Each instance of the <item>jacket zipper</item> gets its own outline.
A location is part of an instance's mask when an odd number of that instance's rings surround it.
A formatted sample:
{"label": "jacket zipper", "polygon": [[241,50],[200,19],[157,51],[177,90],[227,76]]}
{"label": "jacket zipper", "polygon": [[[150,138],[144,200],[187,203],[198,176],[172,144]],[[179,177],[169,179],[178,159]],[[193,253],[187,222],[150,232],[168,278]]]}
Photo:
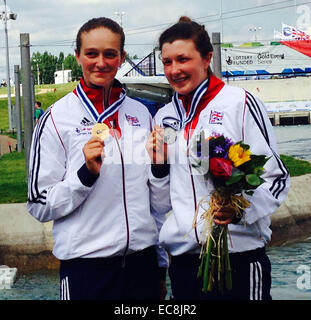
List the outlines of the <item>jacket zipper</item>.
{"label": "jacket zipper", "polygon": [[[189,150],[188,148],[189,144],[190,132],[192,125],[192,121],[191,121],[188,132],[187,137],[187,153],[188,163],[190,174],[192,189],[193,193],[194,205],[195,213],[197,209],[197,205],[196,194],[194,182],[191,165],[189,159]],[[195,226],[195,233],[196,239],[199,245],[200,245],[200,243],[198,235],[197,226]]]}
{"label": "jacket zipper", "polygon": [[123,200],[125,216],[126,223],[127,237],[127,241],[124,253],[123,252],[122,262],[122,266],[124,269],[125,265],[125,259],[127,251],[128,251],[130,238],[129,226],[129,222],[127,208],[126,201],[125,182],[125,172],[123,155],[121,150],[119,142],[116,135],[114,125],[111,125],[111,122],[110,125],[113,132],[114,137],[116,141],[120,154],[122,170],[122,176],[123,196]]}

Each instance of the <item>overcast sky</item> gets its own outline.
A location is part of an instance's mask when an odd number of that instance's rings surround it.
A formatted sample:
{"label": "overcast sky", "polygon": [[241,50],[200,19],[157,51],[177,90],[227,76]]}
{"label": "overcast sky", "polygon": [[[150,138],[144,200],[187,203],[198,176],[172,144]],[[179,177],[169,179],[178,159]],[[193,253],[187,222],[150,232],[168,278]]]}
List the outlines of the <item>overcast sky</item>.
{"label": "overcast sky", "polygon": [[[231,42],[238,43],[254,41],[256,32],[248,30],[261,27],[256,33],[257,40],[273,40],[274,29],[280,31],[282,22],[292,26],[302,25],[310,31],[311,1],[301,0],[291,0],[287,1],[281,0],[7,0],[7,6],[9,10],[17,14],[17,20],[9,22],[9,48],[11,77],[14,77],[13,71],[15,63],[20,65],[20,52],[19,45],[21,33],[29,33],[31,45],[31,54],[38,51],[42,53],[46,51],[58,56],[61,51],[66,55],[74,52],[74,43],[77,31],[82,24],[93,17],[105,16],[114,19],[120,23],[120,16],[114,12],[125,13],[122,17],[122,23],[126,36],[125,50],[131,55],[137,54],[141,58],[149,54],[153,49],[161,32],[170,25],[176,22],[181,15],[186,15],[205,25],[209,33],[222,31],[222,42]],[[4,30],[0,23],[0,79],[6,77],[5,43]],[[0,10],[3,9],[4,0],[0,0]]]}

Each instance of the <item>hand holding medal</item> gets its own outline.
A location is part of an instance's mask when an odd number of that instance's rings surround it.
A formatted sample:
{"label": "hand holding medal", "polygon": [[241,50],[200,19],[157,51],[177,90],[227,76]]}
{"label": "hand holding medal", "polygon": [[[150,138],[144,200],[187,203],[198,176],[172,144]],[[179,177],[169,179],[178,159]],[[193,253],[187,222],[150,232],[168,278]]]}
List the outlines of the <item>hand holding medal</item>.
{"label": "hand holding medal", "polygon": [[164,164],[167,160],[167,144],[165,140],[164,133],[164,129],[157,125],[155,125],[154,129],[151,134],[147,142],[146,147],[146,148],[151,159],[153,164]]}
{"label": "hand holding medal", "polygon": [[85,160],[86,165],[91,174],[99,174],[102,163],[105,156],[104,149],[104,141],[109,135],[109,128],[106,124],[102,123],[96,123],[92,129],[92,137],[85,145],[83,149]]}

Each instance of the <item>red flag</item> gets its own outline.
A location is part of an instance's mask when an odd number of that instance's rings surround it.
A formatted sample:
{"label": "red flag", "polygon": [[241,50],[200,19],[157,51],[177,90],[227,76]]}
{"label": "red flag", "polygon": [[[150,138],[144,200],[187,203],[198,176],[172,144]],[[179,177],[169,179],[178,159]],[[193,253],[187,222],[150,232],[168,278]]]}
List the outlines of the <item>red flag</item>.
{"label": "red flag", "polygon": [[283,44],[297,51],[310,57],[311,57],[311,40],[292,40],[290,41],[279,41]]}

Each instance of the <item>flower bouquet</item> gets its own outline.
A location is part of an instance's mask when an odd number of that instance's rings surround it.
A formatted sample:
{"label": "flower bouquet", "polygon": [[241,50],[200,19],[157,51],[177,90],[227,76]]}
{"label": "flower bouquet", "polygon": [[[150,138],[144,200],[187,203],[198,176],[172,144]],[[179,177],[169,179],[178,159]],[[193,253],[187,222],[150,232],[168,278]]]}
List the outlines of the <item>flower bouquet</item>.
{"label": "flower bouquet", "polygon": [[[255,155],[251,153],[249,145],[243,143],[243,141],[233,143],[230,139],[218,134],[214,133],[206,139],[201,131],[199,139],[195,139],[196,143],[192,148],[196,151],[191,153],[197,155],[192,158],[192,167],[197,168],[203,167],[206,169],[204,175],[206,179],[211,179],[214,186],[213,190],[208,201],[205,198],[200,201],[194,219],[193,226],[195,227],[197,223],[197,219],[198,209],[201,207],[205,210],[200,218],[204,223],[201,236],[201,240],[202,248],[200,257],[201,261],[198,272],[198,277],[203,277],[203,292],[212,291],[222,294],[232,289],[232,285],[231,270],[228,249],[228,225],[218,225],[213,222],[215,213],[225,207],[234,212],[236,219],[242,218],[245,209],[250,206],[250,202],[242,194],[252,195],[255,189],[265,181],[261,177],[264,171],[264,166],[269,158],[263,155]],[[202,153],[201,150],[208,150],[208,155]]]}

